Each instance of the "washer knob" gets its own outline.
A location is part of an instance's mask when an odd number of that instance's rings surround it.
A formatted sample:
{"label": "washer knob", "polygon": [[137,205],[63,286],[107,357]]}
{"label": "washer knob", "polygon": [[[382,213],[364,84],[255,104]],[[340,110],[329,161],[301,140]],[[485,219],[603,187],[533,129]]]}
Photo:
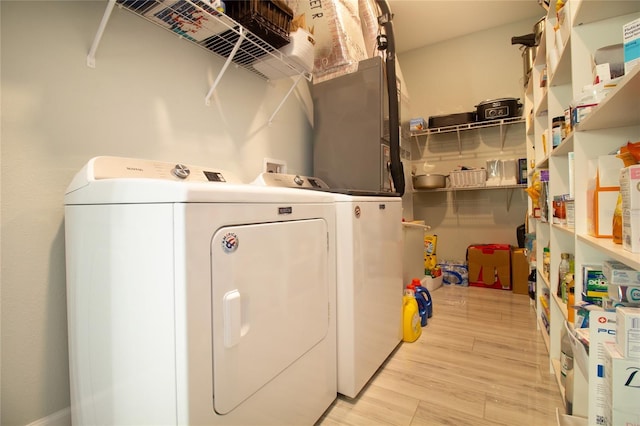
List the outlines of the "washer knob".
{"label": "washer knob", "polygon": [[173,169],[172,171],[173,175],[181,179],[185,179],[189,176],[190,172],[189,168],[186,166],[182,164],[176,164]]}
{"label": "washer knob", "polygon": [[304,181],[300,176],[296,175],[293,179],[294,183],[298,185],[298,186],[302,186],[304,182]]}

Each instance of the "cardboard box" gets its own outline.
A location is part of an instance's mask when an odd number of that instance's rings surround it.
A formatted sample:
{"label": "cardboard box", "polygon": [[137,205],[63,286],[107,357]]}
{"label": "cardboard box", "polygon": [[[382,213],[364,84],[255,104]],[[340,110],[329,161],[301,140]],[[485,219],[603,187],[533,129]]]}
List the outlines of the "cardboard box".
{"label": "cardboard box", "polygon": [[640,286],[640,271],[635,270],[623,263],[615,260],[605,260],[602,267],[602,271],[609,284]]}
{"label": "cardboard box", "polygon": [[[632,358],[636,359],[640,361],[640,308],[630,307],[616,307],[616,347],[623,357]],[[640,386],[640,371],[638,371],[638,378],[637,385]],[[640,406],[640,397],[637,402]]]}
{"label": "cardboard box", "polygon": [[640,359],[625,358],[617,349],[614,343],[604,343],[604,385],[606,397],[605,421],[607,425],[640,425]]}
{"label": "cardboard box", "polygon": [[640,165],[631,165],[620,170],[619,180],[620,184],[620,192],[622,196],[622,208],[624,209],[635,210],[640,209]]}
{"label": "cardboard box", "polygon": [[467,251],[469,270],[469,285],[474,286],[507,290],[511,289],[511,270],[510,266],[511,246],[507,244],[487,244],[485,245],[475,245],[469,246]]}
{"label": "cardboard box", "polygon": [[612,237],[612,228],[613,216],[619,192],[618,189],[608,188],[596,189],[587,189],[587,230],[590,235],[597,237]]}
{"label": "cardboard box", "polygon": [[604,375],[605,353],[605,343],[608,342],[615,345],[616,316],[615,312],[594,310],[589,312],[589,338],[590,344],[588,364],[589,371],[587,376],[589,377],[588,416],[588,425],[603,425],[602,419],[606,417],[608,395],[606,393],[606,388]]}
{"label": "cardboard box", "polygon": [[514,248],[511,253],[511,270],[512,292],[516,294],[528,294],[528,287],[529,265],[526,254],[526,250],[522,248]]}
{"label": "cardboard box", "polygon": [[630,210],[625,208],[622,215],[622,244],[624,249],[633,253],[640,253],[640,209]]}
{"label": "cardboard box", "polygon": [[596,189],[601,189],[606,188],[619,189],[620,185],[620,171],[624,166],[624,162],[615,155],[603,155],[598,157],[597,164]]}
{"label": "cardboard box", "polygon": [[628,74],[634,66],[640,64],[640,18],[639,18],[632,21],[627,24],[623,25],[623,40],[624,62],[624,66],[625,74]]}
{"label": "cardboard box", "polygon": [[420,117],[416,118],[410,119],[410,131],[422,131],[427,129],[427,124],[424,118]]}

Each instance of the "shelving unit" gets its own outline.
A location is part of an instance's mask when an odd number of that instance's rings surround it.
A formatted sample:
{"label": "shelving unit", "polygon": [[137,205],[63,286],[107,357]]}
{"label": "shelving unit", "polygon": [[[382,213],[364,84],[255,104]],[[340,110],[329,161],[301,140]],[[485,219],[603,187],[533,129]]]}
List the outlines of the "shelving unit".
{"label": "shelving unit", "polygon": [[[548,335],[541,325],[542,335],[548,340],[550,372],[556,375],[561,394],[565,393],[560,377],[561,330],[567,320],[567,307],[557,295],[560,253],[569,252],[575,256],[575,287],[576,301],[580,301],[583,285],[580,271],[583,265],[600,263],[608,259],[618,260],[635,269],[640,269],[640,255],[628,252],[608,238],[597,238],[588,234],[587,211],[587,183],[595,178],[588,171],[600,155],[609,154],[627,142],[640,140],[640,66],[634,69],[624,77],[616,87],[565,139],[559,146],[551,150],[550,131],[553,117],[563,115],[573,98],[577,98],[584,86],[592,83],[592,57],[598,48],[622,42],[622,25],[640,17],[640,2],[592,0],[569,0],[565,4],[567,18],[571,21],[558,55],[556,67],[551,70],[549,55],[555,44],[553,29],[555,22],[555,1],[551,2],[542,43],[534,64],[532,98],[525,100],[532,113],[533,135],[528,136],[528,140],[535,148],[529,158],[537,170],[549,169],[549,200],[555,196],[569,193],[569,153],[574,152],[575,170],[575,228],[535,220],[537,246],[536,254],[537,270],[537,296],[547,289],[550,294],[550,329]],[[585,394],[573,398],[574,415],[588,417],[591,403]],[[542,274],[543,248],[548,245],[551,252],[551,272],[548,280]],[[587,379],[576,371],[574,389],[587,388]],[[546,87],[540,87],[541,75],[549,64]],[[547,136],[547,150],[543,145],[543,135]],[[536,307],[540,313],[542,308],[538,299]]]}
{"label": "shelving unit", "polygon": [[290,59],[263,39],[244,28],[230,17],[212,8],[205,0],[181,0],[177,2],[164,2],[164,0],[109,0],[87,57],[87,65],[92,68],[96,68],[96,53],[114,8],[116,5],[129,11],[142,18],[175,34],[179,37],[222,58],[225,62],[215,79],[205,97],[205,104],[209,106],[211,97],[221,79],[231,64],[244,69],[265,80],[290,77],[294,77],[293,84],[269,120],[270,123],[300,80],[304,78],[311,82],[312,74]]}
{"label": "shelving unit", "polygon": [[462,153],[461,140],[461,132],[486,128],[499,127],[500,131],[501,149],[503,149],[506,136],[507,130],[510,125],[522,123],[526,121],[522,116],[502,119],[468,123],[457,125],[448,126],[436,128],[432,128],[421,131],[411,132],[411,136],[415,137],[416,139],[421,136],[427,136],[427,143],[430,136],[434,135],[450,133],[457,133],[459,153]]}

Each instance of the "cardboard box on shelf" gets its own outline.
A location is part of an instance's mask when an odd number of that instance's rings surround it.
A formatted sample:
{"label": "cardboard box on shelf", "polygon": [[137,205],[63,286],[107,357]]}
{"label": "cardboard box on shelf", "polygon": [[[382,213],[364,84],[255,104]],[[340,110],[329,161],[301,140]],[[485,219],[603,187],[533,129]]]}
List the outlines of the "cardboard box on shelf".
{"label": "cardboard box on shelf", "polygon": [[620,186],[620,192],[622,196],[622,209],[636,210],[640,209],[640,165],[631,165],[620,170],[619,178]]}
{"label": "cardboard box on shelf", "polygon": [[609,342],[615,346],[616,315],[615,312],[611,312],[596,310],[592,310],[589,314],[589,338],[590,344],[588,366],[589,387],[588,422],[591,425],[603,425],[602,420],[605,418],[607,409],[607,398],[604,374],[605,354],[605,343]]}
{"label": "cardboard box on shelf", "polygon": [[623,26],[623,40],[624,62],[624,66],[625,74],[628,74],[632,68],[640,64],[640,17],[624,25]]}
{"label": "cardboard box on shelf", "polygon": [[528,286],[529,264],[526,255],[526,250],[522,248],[513,248],[511,255],[511,268],[512,292],[516,294],[528,294]]}
{"label": "cardboard box on shelf", "polygon": [[617,188],[603,188],[599,189],[587,189],[587,230],[590,235],[597,237],[612,237],[612,228],[613,216],[619,192]]}
{"label": "cardboard box on shelf", "polygon": [[625,167],[623,161],[615,155],[603,155],[598,157],[597,162],[596,189],[611,188],[619,189],[620,185],[620,170]]}
{"label": "cardboard box on shelf", "polygon": [[510,260],[511,246],[507,244],[486,244],[484,245],[473,245],[468,247],[467,251],[469,270],[469,285],[474,286],[507,290],[511,289],[511,276]]}
{"label": "cardboard box on shelf", "polygon": [[640,424],[640,383],[640,359],[626,358],[618,351],[615,344],[611,343],[604,343],[604,384],[606,399],[605,417],[607,425],[636,425]]}
{"label": "cardboard box on shelf", "polygon": [[622,216],[622,244],[624,249],[633,253],[640,253],[640,209],[630,210],[624,208]]}
{"label": "cardboard box on shelf", "polygon": [[640,286],[640,271],[638,271],[621,262],[614,260],[605,260],[602,267],[602,271],[609,284]]}
{"label": "cardboard box on shelf", "polygon": [[[630,307],[616,307],[616,347],[623,357],[634,358],[640,362],[640,308]],[[639,375],[637,385],[640,386],[640,370],[637,371]],[[640,399],[637,400],[640,404]]]}

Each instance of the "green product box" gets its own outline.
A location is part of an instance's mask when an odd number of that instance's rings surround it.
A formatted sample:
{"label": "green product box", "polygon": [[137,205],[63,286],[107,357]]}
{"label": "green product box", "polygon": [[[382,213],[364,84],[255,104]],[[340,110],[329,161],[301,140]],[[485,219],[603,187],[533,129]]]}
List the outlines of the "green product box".
{"label": "green product box", "polygon": [[598,298],[603,297],[607,297],[608,293],[608,282],[602,271],[602,265],[583,265],[583,294],[589,297],[594,297]]}

